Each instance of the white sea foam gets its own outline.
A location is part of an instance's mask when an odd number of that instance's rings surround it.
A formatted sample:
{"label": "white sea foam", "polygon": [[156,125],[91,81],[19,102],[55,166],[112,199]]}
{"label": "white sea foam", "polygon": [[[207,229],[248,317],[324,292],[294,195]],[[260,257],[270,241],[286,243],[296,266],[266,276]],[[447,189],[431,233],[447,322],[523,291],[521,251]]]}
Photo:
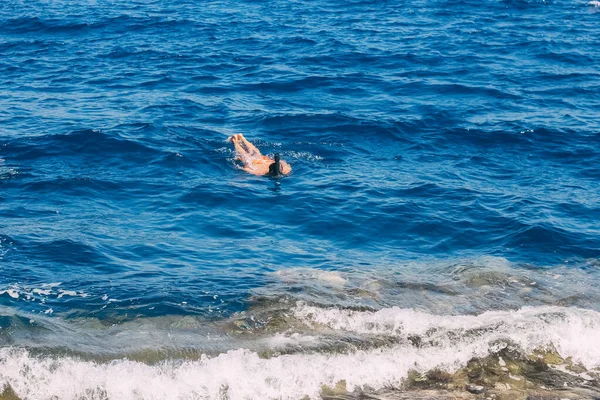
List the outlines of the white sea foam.
{"label": "white sea foam", "polygon": [[11,178],[19,173],[18,171],[12,168],[8,168],[3,166],[5,160],[0,158],[0,180],[7,179]]}
{"label": "white sea foam", "polygon": [[[372,312],[345,311],[319,308],[300,304],[293,309],[295,316],[311,326],[324,326],[340,333],[351,332],[368,336],[383,334],[401,336],[417,335],[423,339],[422,346],[415,346],[405,341],[398,345],[346,353],[295,353],[264,359],[255,352],[242,349],[232,350],[214,357],[203,357],[196,361],[167,361],[154,365],[125,360],[116,360],[109,363],[97,363],[66,357],[61,358],[32,356],[25,350],[13,348],[0,348],[0,386],[9,384],[22,399],[48,399],[54,397],[62,399],[221,399],[298,399],[306,395],[318,399],[322,385],[333,385],[344,380],[349,391],[367,385],[373,388],[399,388],[410,370],[425,371],[437,368],[452,372],[464,365],[473,357],[484,357],[509,343],[519,346],[526,351],[552,344],[563,357],[571,357],[591,369],[600,367],[600,350],[597,345],[600,339],[600,314],[593,311],[571,308],[549,307],[527,308],[519,311],[490,312],[475,316],[442,316],[395,308]],[[275,348],[295,342],[299,345],[319,340],[318,328],[313,336],[275,335],[271,343]]]}
{"label": "white sea foam", "polygon": [[59,292],[57,298],[62,298],[63,296],[82,297],[84,298],[88,296],[87,293],[80,292],[69,290],[65,290],[59,289]]}
{"label": "white sea foam", "polygon": [[295,317],[312,326],[325,326],[338,331],[345,331],[363,334],[378,334],[407,337],[418,336],[424,339],[435,339],[435,343],[444,343],[448,347],[456,346],[465,348],[475,340],[490,343],[500,340],[508,340],[519,345],[526,353],[537,348],[552,345],[564,357],[571,357],[591,369],[600,367],[600,349],[597,345],[600,341],[600,313],[590,310],[549,306],[545,307],[528,307],[515,311],[490,311],[477,316],[437,316],[422,312],[394,307],[371,312],[363,312],[333,308],[324,309],[299,303],[293,311]]}
{"label": "white sea foam", "polygon": [[295,346],[309,346],[318,343],[319,339],[317,336],[308,336],[302,335],[298,333],[286,334],[277,333],[273,336],[266,340],[269,347],[277,349],[290,347]]}
{"label": "white sea foam", "polygon": [[60,286],[63,283],[59,282],[52,282],[50,283],[46,283],[41,285],[41,287],[46,288],[52,288]]}
{"label": "white sea foam", "polygon": [[295,151],[290,151],[285,153],[285,155],[295,159],[297,160],[312,161],[310,162],[317,161],[322,161],[323,157],[307,152]]}
{"label": "white sea foam", "polygon": [[231,351],[213,358],[203,357],[200,361],[170,362],[154,366],[123,360],[100,364],[68,358],[54,359],[33,357],[25,351],[2,349],[0,353],[0,384],[9,384],[22,399],[48,399],[54,396],[63,400],[88,399],[142,399],[147,400],[162,399],[297,399],[306,395],[312,398],[319,398],[321,384],[333,385],[341,380],[346,380],[348,389],[353,390],[355,386],[367,383],[376,387],[399,386],[402,378],[416,363],[426,370],[437,364],[435,351],[403,350],[360,352],[350,355],[294,354],[262,360],[256,353],[241,349]]}
{"label": "white sea foam", "polygon": [[4,290],[0,291],[0,295],[7,294],[11,297],[15,299],[18,299],[20,296],[17,290],[9,288],[9,289]]}
{"label": "white sea foam", "polygon": [[39,286],[41,287],[32,287],[15,284],[12,284],[0,291],[0,295],[7,294],[14,299],[22,299],[26,301],[35,301],[37,300],[44,304],[47,299],[54,298],[59,299],[65,296],[80,297],[85,298],[89,295],[83,291],[55,289],[62,284],[59,282],[54,282],[52,283],[46,283]]}
{"label": "white sea foam", "polygon": [[36,288],[31,291],[32,294],[36,294],[42,296],[47,296],[53,293],[51,289],[38,289]]}

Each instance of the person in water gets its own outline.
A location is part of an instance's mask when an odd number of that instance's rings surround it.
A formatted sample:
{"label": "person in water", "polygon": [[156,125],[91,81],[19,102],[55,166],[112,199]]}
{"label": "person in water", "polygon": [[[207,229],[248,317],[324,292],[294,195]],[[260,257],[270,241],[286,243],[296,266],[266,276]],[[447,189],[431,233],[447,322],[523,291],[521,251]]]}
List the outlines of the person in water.
{"label": "person in water", "polygon": [[228,139],[234,144],[236,155],[236,159],[242,162],[244,170],[252,174],[261,176],[265,175],[277,177],[277,176],[288,175],[292,170],[291,166],[280,158],[279,154],[275,154],[274,159],[261,154],[259,150],[252,144],[241,134],[235,134]]}

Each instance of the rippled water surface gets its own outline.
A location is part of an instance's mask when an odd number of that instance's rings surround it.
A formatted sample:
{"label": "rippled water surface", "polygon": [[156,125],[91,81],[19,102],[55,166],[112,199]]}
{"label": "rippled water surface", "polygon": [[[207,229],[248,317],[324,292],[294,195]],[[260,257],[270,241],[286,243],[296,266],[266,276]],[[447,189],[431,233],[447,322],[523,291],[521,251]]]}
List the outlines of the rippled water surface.
{"label": "rippled water surface", "polygon": [[[487,354],[498,340],[509,340],[526,353],[545,345],[593,370],[600,366],[597,344],[600,320],[600,194],[600,9],[596,2],[515,0],[501,1],[195,1],[38,0],[7,2],[0,10],[0,381],[22,398],[134,398],[318,398],[321,385],[345,381],[348,388],[399,388],[410,369],[457,368],[473,357]],[[228,136],[241,132],[266,154],[278,153],[294,167],[291,176],[278,180],[249,175],[238,169]],[[416,335],[437,343],[426,351],[405,338]],[[132,355],[143,362],[105,363]],[[463,331],[464,326],[478,325],[486,334]],[[354,364],[370,372],[361,374],[341,366]],[[147,375],[155,376],[156,389],[148,390]],[[530,324],[542,324],[544,334],[531,331]],[[60,386],[79,373],[76,385]],[[448,333],[441,341],[429,328]],[[24,367],[39,374],[19,375]],[[125,370],[125,383],[114,389]]]}

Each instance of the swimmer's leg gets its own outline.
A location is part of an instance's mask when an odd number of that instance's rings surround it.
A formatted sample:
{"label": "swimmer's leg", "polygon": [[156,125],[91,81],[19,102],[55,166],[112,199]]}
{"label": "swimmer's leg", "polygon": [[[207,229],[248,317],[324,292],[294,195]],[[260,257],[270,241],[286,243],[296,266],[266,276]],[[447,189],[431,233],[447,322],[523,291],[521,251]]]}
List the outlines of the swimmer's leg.
{"label": "swimmer's leg", "polygon": [[240,138],[241,134],[233,134],[227,138],[226,142],[233,142],[239,140],[240,140]]}
{"label": "swimmer's leg", "polygon": [[236,159],[244,163],[244,165],[247,165],[249,161],[248,161],[250,156],[247,151],[247,150],[242,147],[242,145],[236,135],[232,135],[232,142],[233,142],[236,153]]}
{"label": "swimmer's leg", "polygon": [[245,145],[248,150],[249,154],[255,157],[262,157],[262,155],[260,151],[241,134],[239,134],[237,139],[241,139]]}
{"label": "swimmer's leg", "polygon": [[239,140],[238,140],[234,137],[232,137],[232,142],[233,142],[236,153],[241,156],[247,156],[247,151],[244,149]]}

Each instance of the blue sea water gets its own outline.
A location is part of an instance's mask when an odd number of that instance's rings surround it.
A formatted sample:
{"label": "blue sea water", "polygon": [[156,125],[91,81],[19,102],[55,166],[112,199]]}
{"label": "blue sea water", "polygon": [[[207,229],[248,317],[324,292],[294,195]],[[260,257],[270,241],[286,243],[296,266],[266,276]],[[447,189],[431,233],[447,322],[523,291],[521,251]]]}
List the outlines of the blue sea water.
{"label": "blue sea water", "polygon": [[[491,326],[528,350],[547,343],[591,369],[600,367],[597,346],[600,302],[600,8],[595,2],[518,0],[297,1],[35,0],[2,3],[0,16],[0,385],[9,385],[23,399],[136,398],[299,398],[318,395],[321,385],[344,380],[351,387],[399,387],[409,368],[433,369],[441,354],[394,347],[386,357],[406,360],[402,366],[372,358],[389,348],[372,338],[392,325],[404,327],[386,335],[430,334],[408,328],[409,321],[423,320],[423,326],[452,330],[466,317]],[[236,164],[233,148],[226,138],[240,132],[267,154],[279,153],[294,167],[291,176],[276,180],[245,174]],[[462,364],[458,349],[472,357],[499,337],[476,336],[480,347],[469,347],[474,338],[463,332],[462,340],[438,345],[446,364]],[[348,334],[368,353],[352,359]],[[537,337],[525,326],[544,322],[549,335]],[[342,365],[358,363],[373,374],[359,375]],[[495,320],[528,320],[500,329]],[[563,322],[583,330],[566,334]],[[147,374],[162,383],[150,389]],[[257,356],[265,351],[280,352],[264,359]],[[245,364],[256,368],[235,374]],[[92,370],[97,379],[79,376]],[[288,375],[276,375],[293,363]],[[124,356],[141,360],[118,363]],[[37,373],[18,374],[26,367]]]}

